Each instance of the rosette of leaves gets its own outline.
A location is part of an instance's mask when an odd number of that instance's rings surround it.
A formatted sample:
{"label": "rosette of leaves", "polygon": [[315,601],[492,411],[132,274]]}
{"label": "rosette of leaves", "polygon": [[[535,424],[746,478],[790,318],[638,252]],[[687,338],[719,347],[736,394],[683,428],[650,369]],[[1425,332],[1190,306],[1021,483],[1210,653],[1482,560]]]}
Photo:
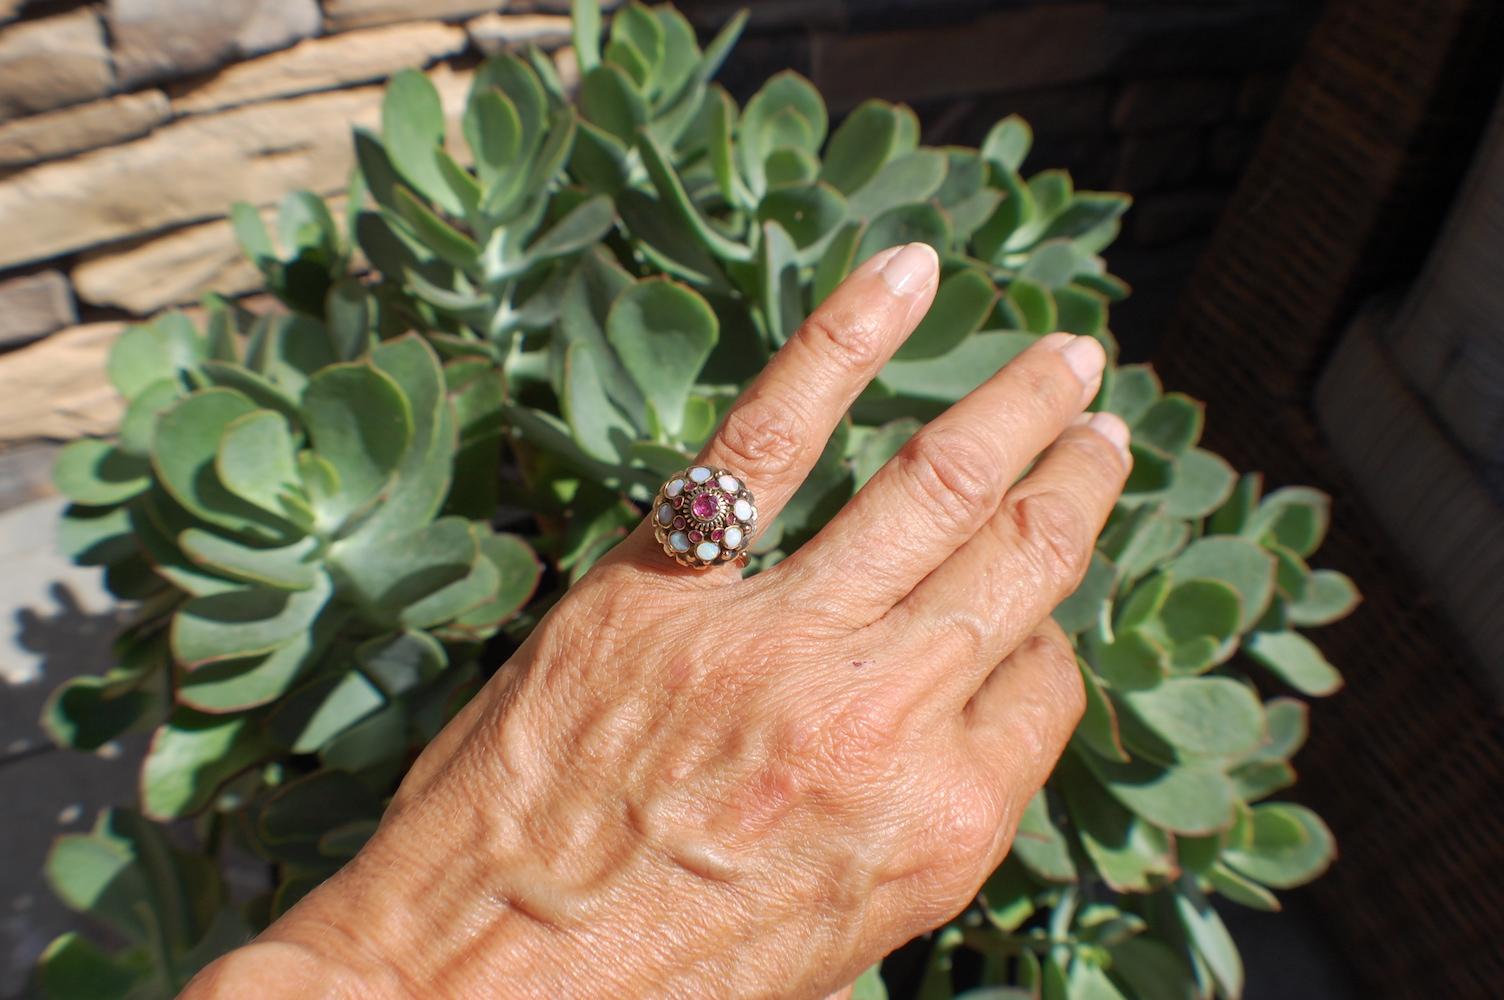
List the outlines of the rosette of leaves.
{"label": "rosette of leaves", "polygon": [[[123,874],[120,889],[176,933],[108,956],[74,937],[57,943],[46,966],[49,989],[116,974],[151,994],[289,903],[356,849],[416,750],[475,686],[478,643],[501,626],[521,632],[558,591],[533,596],[539,567],[527,545],[488,526],[499,509],[534,514],[532,542],[567,584],[624,535],[661,479],[703,444],[733,399],[809,312],[859,263],[886,245],[921,239],[941,254],[941,280],[932,312],[849,412],[805,486],[758,541],[754,569],[774,562],[819,529],[918,428],[1048,331],[1096,336],[1116,359],[1108,306],[1129,292],[1102,261],[1129,199],[1076,189],[1062,170],[1023,171],[1032,133],[1019,118],[1001,120],[978,149],[924,147],[909,107],[869,100],[833,128],[820,94],[798,74],[778,74],[741,107],[712,79],[743,25],[737,18],[704,49],[671,7],[624,6],[605,28],[593,0],[578,0],[574,38],[583,78],[571,95],[538,51],[483,63],[459,120],[464,149],[449,149],[437,94],[420,73],[399,74],[387,90],[380,135],[356,132],[357,171],[342,222],[312,195],[291,195],[275,218],[276,243],[248,207],[235,212],[244,248],[292,314],[257,320],[219,303],[203,336],[175,315],[126,335],[110,367],[130,405],[117,442],[73,445],[59,465],[59,482],[75,501],[63,530],[77,559],[104,567],[113,591],[142,603],[112,672],[66,685],[49,706],[48,724],[64,743],[93,747],[131,728],[157,728],[142,784],[145,812],[159,818],[196,814],[206,856],[228,838],[277,864],[277,894],[224,916],[175,914]],[[941,997],[976,986],[1048,999],[1239,996],[1243,975],[1236,947],[1209,900],[1276,909],[1276,893],[1318,876],[1334,854],[1331,833],[1309,808],[1271,799],[1295,781],[1291,761],[1307,734],[1304,700],[1333,693],[1342,681],[1302,631],[1347,615],[1359,598],[1345,576],[1309,566],[1327,528],[1327,499],[1301,487],[1270,491],[1200,446],[1202,406],[1162,387],[1148,367],[1110,363],[1094,408],[1115,410],[1132,426],[1135,469],[1080,588],[1055,614],[1078,650],[1089,709],[1057,772],[1024,814],[1013,852],[969,909],[930,939],[922,996]],[[160,881],[189,884],[209,868],[163,866],[155,828],[117,810],[81,840]],[[55,863],[50,872],[69,903],[110,919],[118,899]],[[876,966],[858,983],[858,997],[884,995]]]}
{"label": "rosette of leaves", "polygon": [[[200,815],[211,828],[231,825],[242,844],[281,867],[275,912],[350,856],[373,824],[411,752],[439,729],[457,687],[477,680],[475,660],[483,642],[518,614],[534,591],[541,566],[521,537],[492,530],[495,484],[470,490],[456,463],[477,435],[496,453],[495,427],[479,427],[500,405],[500,386],[461,362],[442,366],[431,347],[415,334],[372,343],[364,327],[337,328],[296,313],[254,320],[218,307],[204,336],[178,313],[125,332],[110,353],[110,379],[129,402],[118,440],[74,442],[59,456],[55,482],[72,501],[61,530],[77,561],[104,566],[113,593],[139,602],[135,621],[115,644],[120,664],[103,676],[69,680],[50,699],[43,722],[59,743],[90,750],[133,729],[153,732],[141,776],[140,807],[156,820]],[[51,871],[70,902],[85,891],[70,881],[93,870],[58,861]],[[200,943],[189,936],[173,943],[190,950]]]}

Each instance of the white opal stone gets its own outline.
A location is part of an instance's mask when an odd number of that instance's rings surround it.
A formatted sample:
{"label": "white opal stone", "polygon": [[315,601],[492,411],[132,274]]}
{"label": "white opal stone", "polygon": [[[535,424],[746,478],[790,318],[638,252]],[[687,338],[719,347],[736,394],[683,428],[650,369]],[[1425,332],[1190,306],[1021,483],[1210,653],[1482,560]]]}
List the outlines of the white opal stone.
{"label": "white opal stone", "polygon": [[714,542],[706,541],[700,543],[696,548],[695,552],[697,557],[703,561],[708,562],[712,561],[718,558],[720,554],[720,547]]}
{"label": "white opal stone", "polygon": [[666,497],[673,498],[679,496],[683,491],[687,482],[683,479],[675,479],[667,485],[664,491]]}
{"label": "white opal stone", "polygon": [[687,552],[691,546],[687,533],[680,531],[676,531],[669,535],[669,544],[676,552]]}
{"label": "white opal stone", "polygon": [[752,505],[744,499],[737,499],[733,506],[733,512],[736,518],[741,521],[746,522],[750,521],[754,515],[754,511]]}
{"label": "white opal stone", "polygon": [[734,494],[740,490],[741,484],[735,477],[728,475],[723,475],[718,478],[717,482],[721,489],[727,493]]}
{"label": "white opal stone", "polygon": [[672,522],[674,515],[674,511],[671,505],[667,504],[661,504],[657,511],[657,518],[660,524],[667,526]]}
{"label": "white opal stone", "polygon": [[689,470],[688,476],[691,481],[698,484],[703,483],[710,479],[712,472],[709,468],[703,467],[694,467]]}
{"label": "white opal stone", "polygon": [[742,529],[738,527],[732,526],[726,528],[723,533],[723,543],[729,549],[734,549],[739,547],[742,543],[744,537]]}

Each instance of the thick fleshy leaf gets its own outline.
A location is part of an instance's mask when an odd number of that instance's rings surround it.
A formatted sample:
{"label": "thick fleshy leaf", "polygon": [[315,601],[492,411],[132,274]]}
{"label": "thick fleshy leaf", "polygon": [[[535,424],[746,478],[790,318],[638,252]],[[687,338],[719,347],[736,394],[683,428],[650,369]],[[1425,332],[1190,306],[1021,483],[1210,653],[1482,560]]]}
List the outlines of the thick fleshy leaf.
{"label": "thick fleshy leaf", "polygon": [[206,663],[186,672],[178,683],[177,693],[179,703],[207,713],[237,713],[273,702],[289,691],[303,673],[313,665],[345,617],[343,610],[330,609],[282,645],[262,655]]}
{"label": "thick fleshy leaf", "polygon": [[1326,533],[1330,517],[1330,497],[1320,491],[1304,487],[1287,487],[1266,495],[1243,532],[1253,538],[1267,538],[1303,556],[1310,556],[1319,546]]}
{"label": "thick fleshy leaf", "polygon": [[1135,439],[1148,443],[1165,452],[1179,455],[1199,439],[1204,419],[1204,406],[1181,393],[1170,393],[1155,401],[1132,426]]}
{"label": "thick fleshy leaf", "polygon": [[1228,865],[1242,874],[1277,888],[1294,888],[1310,881],[1327,869],[1336,854],[1335,840],[1324,822],[1313,811],[1301,805],[1285,803],[1265,803],[1252,808],[1251,840],[1248,846],[1228,849],[1223,856]]}
{"label": "thick fleshy leaf", "polygon": [[1244,969],[1237,947],[1221,918],[1200,893],[1190,890],[1195,894],[1177,893],[1174,898],[1176,913],[1196,953],[1205,962],[1222,994],[1229,997],[1241,997],[1244,980]]}
{"label": "thick fleshy leaf", "polygon": [[[147,980],[153,972],[133,954],[111,955],[78,933],[69,931],[52,941],[38,960],[37,978],[43,994],[50,1000],[94,1000],[99,997],[126,997],[151,992],[168,992],[173,988],[164,982],[152,984]],[[74,863],[76,858],[68,858],[68,863]]]}
{"label": "thick fleshy leaf", "polygon": [[1068,633],[1073,635],[1084,631],[1098,622],[1104,605],[1111,598],[1116,582],[1116,568],[1108,557],[1101,552],[1094,550],[1086,573],[1075,591],[1057,606],[1053,614],[1055,621]]}
{"label": "thick fleshy leaf", "polygon": [[154,735],[141,771],[141,799],[147,816],[165,820],[195,813],[207,805],[221,786],[237,774],[258,762],[267,749],[258,721],[246,715],[224,717],[208,715],[180,708]]}
{"label": "thick fleshy leaf", "polygon": [[1163,497],[1166,513],[1174,517],[1199,519],[1210,514],[1226,502],[1237,482],[1237,474],[1223,458],[1209,451],[1193,447],[1178,456],[1171,482]]}
{"label": "thick fleshy leaf", "polygon": [[332,546],[328,558],[343,593],[361,605],[368,619],[394,628],[401,614],[420,600],[467,577],[480,552],[469,521],[462,518],[446,517],[406,534],[387,539],[349,538]]}
{"label": "thick fleshy leaf", "polygon": [[297,490],[300,480],[296,457],[296,446],[286,419],[281,414],[266,410],[259,410],[235,419],[226,426],[215,460],[215,470],[220,480],[232,493],[262,509],[296,523],[300,521],[306,505],[300,498],[288,496]]}
{"label": "thick fleshy leaf", "polygon": [[299,533],[291,525],[232,494],[215,473],[215,457],[226,429],[234,421],[255,411],[257,406],[239,392],[218,388],[200,391],[178,403],[160,417],[153,449],[153,463],[158,479],[175,500],[195,516],[234,533],[262,541],[279,542]]}
{"label": "thick fleshy leaf", "polygon": [[382,128],[386,151],[397,171],[417,190],[453,215],[462,215],[463,207],[451,192],[439,168],[435,154],[444,145],[445,117],[438,91],[422,72],[407,68],[395,74],[388,83],[382,106]]}
{"label": "thick fleshy leaf", "polygon": [[456,618],[487,603],[493,598],[501,584],[499,569],[480,552],[481,543],[489,533],[488,525],[470,524],[470,532],[477,554],[464,576],[412,600],[398,612],[397,620],[400,625],[411,630],[432,628]]}
{"label": "thick fleshy leaf", "polygon": [[614,225],[616,214],[611,198],[598,194],[576,206],[527,248],[526,255],[534,261],[547,260],[575,253],[599,242]]}
{"label": "thick fleshy leaf", "polygon": [[383,693],[358,670],[340,675],[323,676],[293,691],[281,700],[267,721],[268,732],[292,753],[315,753],[337,735],[387,703]]}
{"label": "thick fleshy leaf", "polygon": [[121,451],[133,456],[148,458],[158,419],[162,413],[188,393],[179,378],[165,378],[152,383],[141,390],[129,403],[121,421],[118,444]]}
{"label": "thick fleshy leaf", "polygon": [[516,106],[498,90],[486,90],[472,96],[466,105],[462,121],[462,127],[480,178],[487,187],[495,184],[498,178],[513,172],[520,172],[520,161],[523,150],[522,124]]}
{"label": "thick fleshy leaf", "polygon": [[1341,688],[1343,681],[1341,675],[1325,658],[1315,644],[1297,632],[1257,632],[1248,637],[1244,647],[1248,655],[1300,692],[1317,697],[1329,695]]}
{"label": "thick fleshy leaf", "polygon": [[1111,947],[1112,975],[1130,989],[1130,994],[1142,1000],[1203,1000],[1205,994],[1198,986],[1185,957],[1157,938],[1141,934]]}
{"label": "thick fleshy leaf", "polygon": [[361,525],[356,534],[362,539],[384,539],[426,523],[436,514],[450,486],[456,439],[453,410],[444,396],[444,378],[434,351],[422,337],[412,334],[379,343],[371,352],[370,363],[395,382],[406,400],[412,420],[410,443],[394,471],[383,501]]}
{"label": "thick fleshy leaf", "polygon": [[426,632],[409,630],[370,640],[357,649],[356,658],[362,669],[388,696],[394,698],[437,676],[447,663],[447,655],[442,645]]}
{"label": "thick fleshy leaf", "polygon": [[1146,365],[1126,365],[1116,369],[1106,408],[1122,417],[1130,426],[1138,421],[1160,396],[1162,392],[1159,380],[1153,369]]}
{"label": "thick fleshy leaf", "polygon": [[437,257],[463,271],[470,272],[475,270],[481,254],[480,247],[468,236],[442,218],[405,187],[399,186],[393,192],[397,215]]}
{"label": "thick fleshy leaf", "polygon": [[781,345],[794,333],[803,319],[803,309],[797,247],[778,222],[762,223],[758,257],[762,316],[767,328],[767,338],[774,345]]}
{"label": "thick fleshy leaf", "polygon": [[727,261],[746,262],[752,258],[752,248],[720,233],[701,213],[689,196],[670,159],[650,134],[642,133],[638,147],[646,170],[663,203],[696,235],[716,257]]}
{"label": "thick fleshy leaf", "polygon": [[1075,754],[1069,754],[1061,763],[1062,780],[1058,782],[1080,843],[1098,873],[1108,885],[1120,891],[1148,892],[1158,880],[1174,873],[1174,858],[1169,837],[1113,800],[1078,763]]}
{"label": "thick fleshy leaf", "polygon": [[1032,333],[1043,334],[1055,331],[1058,327],[1058,318],[1055,301],[1049,290],[1036,283],[1020,277],[1013,280],[1008,286],[1007,299],[1023,318],[1025,329]]}
{"label": "thick fleshy leaf", "polygon": [[828,236],[847,218],[846,202],[834,188],[826,184],[782,187],[769,192],[758,207],[758,219],[764,221],[774,221],[783,227],[799,248],[808,248]]}
{"label": "thick fleshy leaf", "polygon": [[1026,121],[1016,115],[1009,115],[995,124],[985,138],[980,148],[983,157],[1007,171],[1018,172],[1032,145],[1033,133]]}
{"label": "thick fleshy leaf", "polygon": [[123,502],[147,489],[151,482],[149,465],[144,459],[126,454],[104,440],[84,439],[68,444],[60,453],[53,471],[53,483],[61,493],[77,503],[89,506],[109,506]]}
{"label": "thick fleshy leaf", "polygon": [[95,508],[69,504],[58,525],[58,550],[77,564],[88,566],[105,565],[128,557],[137,553],[137,547],[131,535],[130,512],[128,507]]}
{"label": "thick fleshy leaf", "polygon": [[1291,624],[1305,627],[1325,625],[1344,617],[1352,611],[1360,601],[1361,597],[1351,579],[1341,573],[1330,570],[1314,570],[1311,575],[1300,598],[1288,604],[1287,611]]}
{"label": "thick fleshy leaf", "polygon": [[1171,564],[1170,571],[1176,580],[1201,579],[1220,580],[1237,591],[1242,603],[1240,631],[1250,628],[1263,614],[1273,593],[1275,558],[1247,539],[1222,536],[1209,536],[1198,540],[1185,549]]}
{"label": "thick fleshy leaf", "polygon": [[1215,833],[1230,826],[1234,819],[1234,794],[1230,783],[1224,774],[1209,768],[1184,766],[1162,767],[1142,761],[1125,764],[1115,763],[1085,752],[1081,757],[1104,787],[1125,806],[1154,825],[1170,832],[1197,835]]}
{"label": "thick fleshy leaf", "polygon": [[174,657],[183,665],[192,667],[211,662],[266,654],[307,630],[328,601],[333,589],[328,577],[321,574],[307,590],[289,592],[259,588],[248,589],[192,599],[184,604],[172,621],[171,641]]}
{"label": "thick fleshy leaf", "polygon": [[944,153],[938,150],[924,149],[890,159],[870,180],[848,195],[848,204],[852,217],[871,219],[899,206],[924,202],[938,191],[946,177],[948,162]]}
{"label": "thick fleshy leaf", "polygon": [[942,211],[934,205],[926,202],[899,205],[873,218],[862,236],[855,259],[862,263],[881,250],[913,242],[927,243],[939,252],[945,252],[951,241],[951,229]]}
{"label": "thick fleshy leaf", "polygon": [[826,149],[820,177],[842,193],[849,194],[860,189],[874,177],[894,152],[899,118],[890,104],[870,99],[854,109],[834,132]]}
{"label": "thick fleshy leaf", "polygon": [[361,818],[377,819],[382,811],[379,798],[352,775],[337,770],[324,770],[298,779],[277,790],[268,800],[259,817],[258,832],[266,844],[281,845],[301,841],[316,841],[326,831],[337,825]]}
{"label": "thick fleshy leaf", "polygon": [[306,590],[316,586],[320,576],[319,541],[311,535],[286,546],[270,548],[256,548],[196,527],[182,531],[177,540],[182,552],[192,561],[215,575],[283,590]]}
{"label": "thick fleshy leaf", "polygon": [[1034,795],[1020,818],[1011,851],[1027,867],[1040,878],[1050,882],[1071,883],[1077,881],[1077,871],[1071,855],[1069,841],[1051,820],[1045,791],[1041,790]]}
{"label": "thick fleshy leaf", "polygon": [[151,384],[163,379],[179,380],[183,373],[194,369],[206,356],[205,345],[191,322],[182,313],[172,312],[159,317],[151,323],[127,328],[111,347],[106,367],[111,382],[124,398],[131,399]]}
{"label": "thick fleshy leaf", "polygon": [[1094,753],[1109,760],[1125,763],[1130,759],[1121,739],[1116,710],[1112,701],[1102,686],[1095,672],[1083,661],[1078,658],[1086,699],[1085,710],[1076,734]]}
{"label": "thick fleshy leaf", "polygon": [[616,297],[606,321],[607,338],[616,355],[652,407],[661,425],[672,434],[679,430],[688,394],[718,338],[718,319],[707,303],[690,288],[662,279],[637,282]]}
{"label": "thick fleshy leaf", "polygon": [[581,114],[584,119],[629,146],[635,144],[638,130],[648,119],[650,108],[634,83],[623,70],[614,65],[603,64],[585,73],[581,82],[579,104]]}
{"label": "thick fleshy leaf", "polygon": [[1239,757],[1256,747],[1262,738],[1264,722],[1261,703],[1248,685],[1224,677],[1170,678],[1153,689],[1123,692],[1122,699],[1146,726],[1175,749],[1177,755],[1189,756]]}
{"label": "thick fleshy leaf", "polygon": [[302,402],[315,452],[332,465],[338,476],[338,493],[316,505],[321,525],[335,527],[376,498],[392,477],[407,450],[413,434],[413,413],[397,382],[369,362],[328,366],[311,379]]}
{"label": "thick fleshy leaf", "polygon": [[597,352],[586,343],[575,343],[569,347],[566,354],[562,403],[563,414],[580,448],[593,458],[609,462],[622,461],[637,432],[628,418],[606,394],[601,373],[605,363],[599,360]]}
{"label": "thick fleshy leaf", "polygon": [[1087,660],[1100,676],[1115,688],[1124,691],[1152,688],[1160,684],[1168,674],[1169,659],[1167,650],[1142,630],[1120,632],[1109,642],[1091,633],[1084,638],[1083,647]]}
{"label": "thick fleshy leaf", "polygon": [[999,294],[990,278],[979,269],[965,268],[950,275],[940,282],[930,309],[913,333],[893,356],[900,360],[938,357],[950,352],[979,329],[990,314]]}
{"label": "thick fleshy leaf", "polygon": [[61,746],[82,750],[95,750],[133,728],[161,701],[160,696],[141,688],[131,679],[120,680],[88,675],[70,678],[53,690],[43,709],[40,722],[54,742]]}

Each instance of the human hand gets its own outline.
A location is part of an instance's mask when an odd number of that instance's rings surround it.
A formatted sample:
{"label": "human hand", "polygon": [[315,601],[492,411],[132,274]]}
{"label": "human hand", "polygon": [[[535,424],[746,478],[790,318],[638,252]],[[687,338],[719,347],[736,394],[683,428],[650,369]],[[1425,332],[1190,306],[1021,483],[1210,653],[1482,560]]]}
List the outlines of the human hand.
{"label": "human hand", "polygon": [[[548,996],[822,996],[848,983],[877,958],[960,911],[1007,851],[1020,812],[1050,772],[1083,711],[1080,677],[1069,641],[1047,615],[1077,584],[1128,471],[1127,427],[1108,413],[1077,419],[1098,389],[1105,355],[1095,340],[1059,334],[1044,338],[915,436],[814,539],[775,567],[745,580],[729,565],[695,573],[666,559],[644,523],[570,590],[513,657],[425,751],[402,784],[376,835],[354,860],[248,946],[210,967],[188,990],[208,996],[275,974],[288,995]],[[842,414],[922,318],[936,290],[935,254],[918,244],[883,252],[857,270],[808,320],[734,407],[698,461],[735,470],[755,494],[766,525],[804,480]]]}

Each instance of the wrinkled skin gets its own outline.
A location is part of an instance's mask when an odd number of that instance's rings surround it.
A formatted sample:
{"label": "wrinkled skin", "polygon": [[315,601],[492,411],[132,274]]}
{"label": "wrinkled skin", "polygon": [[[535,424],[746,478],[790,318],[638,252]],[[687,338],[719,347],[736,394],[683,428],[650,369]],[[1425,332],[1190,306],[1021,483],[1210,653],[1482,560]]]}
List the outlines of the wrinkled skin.
{"label": "wrinkled skin", "polygon": [[[821,997],[844,989],[868,964],[961,911],[1007,850],[1021,810],[1047,777],[1083,710],[1080,677],[1069,642],[1047,615],[1076,585],[1128,470],[1126,427],[1111,415],[1080,416],[1099,386],[1104,356],[1095,341],[1059,334],[1043,339],[911,440],[816,538],[773,569],[744,580],[731,565],[700,572],[675,566],[644,524],[577,584],[413,767],[375,836],[357,858],[250,944],[207,968],[187,996],[560,996]],[[864,265],[812,316],[731,411],[701,461],[737,470],[756,494],[765,525],[798,487],[844,410],[925,314],[937,284],[935,255],[919,245],[883,252]]]}

